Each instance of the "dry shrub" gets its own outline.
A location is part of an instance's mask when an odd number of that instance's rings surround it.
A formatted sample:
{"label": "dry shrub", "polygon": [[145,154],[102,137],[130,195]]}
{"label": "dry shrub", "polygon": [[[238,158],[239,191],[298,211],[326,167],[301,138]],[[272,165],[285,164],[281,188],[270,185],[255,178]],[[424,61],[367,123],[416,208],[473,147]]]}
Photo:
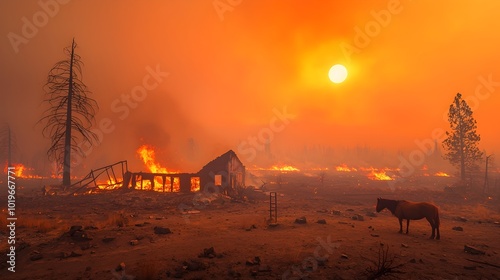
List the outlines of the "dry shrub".
{"label": "dry shrub", "polygon": [[500,217],[500,215],[491,209],[489,209],[485,206],[482,204],[478,204],[473,208],[471,209],[471,213],[474,217],[475,218],[479,220],[492,220],[499,219]]}
{"label": "dry shrub", "polygon": [[58,228],[59,228],[60,225],[54,220],[53,220],[38,218],[29,217],[25,216],[20,218],[16,221],[16,224],[20,227],[18,228],[23,228],[36,229],[37,232],[42,233],[47,233]]}
{"label": "dry shrub", "polygon": [[391,276],[391,274],[397,273],[399,274],[403,272],[397,269],[403,266],[403,264],[394,264],[395,260],[395,256],[389,252],[389,245],[385,245],[379,247],[377,258],[378,259],[369,261],[373,264],[367,268],[365,272],[365,276],[369,279],[377,279],[383,276]]}

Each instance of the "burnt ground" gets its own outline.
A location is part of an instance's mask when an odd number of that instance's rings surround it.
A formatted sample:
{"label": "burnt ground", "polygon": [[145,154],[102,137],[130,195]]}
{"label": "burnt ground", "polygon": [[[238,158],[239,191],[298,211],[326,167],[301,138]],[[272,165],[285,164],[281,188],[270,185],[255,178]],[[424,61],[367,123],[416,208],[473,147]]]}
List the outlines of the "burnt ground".
{"label": "burnt ground", "polygon": [[[3,207],[0,234],[1,263],[0,278],[5,279],[134,279],[214,279],[368,279],[376,274],[380,253],[387,252],[383,265],[387,271],[380,279],[500,279],[500,205],[497,197],[478,196],[472,197],[446,192],[437,187],[419,188],[412,186],[389,189],[386,183],[333,180],[322,185],[306,176],[280,177],[279,184],[270,181],[263,192],[247,190],[245,200],[236,200],[211,194],[167,194],[144,191],[112,191],[98,194],[74,196],[41,196],[39,183],[26,181],[18,184],[16,243],[16,273],[8,272],[6,265],[7,233],[5,229],[6,213]],[[409,234],[400,234],[397,219],[386,210],[374,214],[376,199],[380,197],[432,202],[439,206],[441,218],[441,240],[429,240],[431,228],[425,220],[411,221]],[[278,191],[278,225],[269,226],[269,190]],[[475,248],[481,255],[463,251],[465,245]],[[306,217],[306,224],[294,223],[298,217]]]}

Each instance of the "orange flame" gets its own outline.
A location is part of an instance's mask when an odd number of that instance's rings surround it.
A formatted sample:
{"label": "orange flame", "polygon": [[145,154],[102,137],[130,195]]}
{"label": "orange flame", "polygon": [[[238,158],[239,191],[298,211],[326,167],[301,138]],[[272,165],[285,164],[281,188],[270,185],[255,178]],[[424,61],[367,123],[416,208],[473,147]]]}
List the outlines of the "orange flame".
{"label": "orange flame", "polygon": [[151,173],[168,173],[166,168],[162,167],[161,166],[160,164],[156,162],[155,155],[155,151],[153,147],[149,145],[141,145],[137,151],[137,152],[148,169]]}
{"label": "orange flame", "polygon": [[357,171],[357,169],[355,168],[348,167],[346,164],[342,164],[336,167],[336,171],[341,172],[350,172]]}
{"label": "orange flame", "polygon": [[438,172],[434,174],[434,176],[443,177],[450,177],[450,175],[444,172]]}
{"label": "orange flame", "polygon": [[300,171],[299,169],[290,165],[285,165],[281,166],[273,165],[270,170],[272,170],[284,172],[296,171]]}
{"label": "orange flame", "polygon": [[[154,147],[149,145],[143,145],[138,148],[137,152],[150,173],[172,174],[178,172],[169,172],[166,168],[161,166],[156,160]],[[178,177],[173,177],[172,181],[170,177],[165,177],[165,183],[161,176],[154,176],[154,190],[162,192],[164,191],[163,185],[165,185],[165,192],[169,191],[176,192],[180,192],[180,185]],[[135,187],[139,189],[145,187],[151,189],[151,181],[143,180],[143,186],[141,186],[139,182]],[[191,184],[194,185],[194,183]]]}
{"label": "orange flame", "polygon": [[[16,178],[33,179],[37,179],[42,178],[42,177],[38,175],[32,175],[27,173],[33,173],[33,168],[28,168],[22,164],[20,163],[16,163],[18,164],[13,164],[9,167],[14,167],[14,175]],[[7,173],[8,169],[7,163],[6,166],[4,168],[4,172]]]}
{"label": "orange flame", "polygon": [[384,169],[380,170],[372,169],[370,173],[367,175],[369,179],[373,180],[388,181],[393,180],[395,179],[386,174],[386,170]]}

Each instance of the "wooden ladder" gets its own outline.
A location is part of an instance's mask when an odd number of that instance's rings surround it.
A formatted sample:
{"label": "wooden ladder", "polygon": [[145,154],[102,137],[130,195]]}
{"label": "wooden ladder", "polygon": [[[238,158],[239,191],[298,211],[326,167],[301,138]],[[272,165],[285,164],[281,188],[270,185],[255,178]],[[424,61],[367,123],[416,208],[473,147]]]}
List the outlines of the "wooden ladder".
{"label": "wooden ladder", "polygon": [[277,193],[275,192],[270,192],[270,218],[269,223],[272,225],[276,225],[277,223]]}

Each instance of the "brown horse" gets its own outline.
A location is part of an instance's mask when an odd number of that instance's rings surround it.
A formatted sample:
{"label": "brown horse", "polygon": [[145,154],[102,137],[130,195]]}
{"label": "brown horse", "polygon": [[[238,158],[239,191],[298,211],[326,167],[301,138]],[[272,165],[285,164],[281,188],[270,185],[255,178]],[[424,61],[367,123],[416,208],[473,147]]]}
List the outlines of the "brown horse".
{"label": "brown horse", "polygon": [[[402,223],[403,219],[407,219],[407,225],[406,234],[408,234],[408,231],[410,220],[419,220],[425,218],[430,224],[432,228],[432,233],[429,239],[434,239],[435,236],[438,241],[440,238],[440,234],[439,227],[440,223],[438,209],[435,205],[425,202],[413,202],[402,200],[394,200],[378,198],[377,201],[376,211],[379,212],[386,208],[391,211],[391,213],[399,219],[399,223],[400,227],[399,233],[402,233]],[[435,234],[437,230],[437,234]]]}

